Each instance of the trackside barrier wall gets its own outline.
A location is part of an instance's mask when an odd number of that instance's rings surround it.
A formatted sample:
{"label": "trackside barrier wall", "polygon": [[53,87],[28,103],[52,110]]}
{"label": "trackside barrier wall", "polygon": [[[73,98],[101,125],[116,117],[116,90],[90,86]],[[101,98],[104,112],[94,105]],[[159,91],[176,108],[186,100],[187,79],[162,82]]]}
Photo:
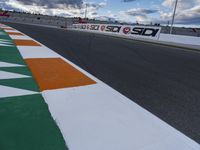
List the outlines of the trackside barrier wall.
{"label": "trackside barrier wall", "polygon": [[73,24],[71,28],[76,30],[83,30],[87,31],[92,32],[104,33],[109,34],[109,33],[114,35],[114,34],[127,37],[137,38],[151,40],[155,40],[162,43],[162,42],[165,43],[169,42],[176,45],[176,44],[184,46],[188,45],[190,47],[191,45],[191,48],[200,49],[200,37],[189,36],[177,35],[165,34],[161,33],[161,27],[149,26],[133,26],[123,25],[119,25],[113,24],[115,25],[107,24]]}
{"label": "trackside barrier wall", "polygon": [[190,45],[194,45],[199,46],[199,50],[200,48],[200,37],[190,36],[179,35],[175,35],[165,34],[161,33],[160,36],[159,41],[172,42],[184,44]]}
{"label": "trackside barrier wall", "polygon": [[137,38],[144,38],[158,40],[160,36],[161,28],[162,27],[142,26],[133,26],[121,25],[103,24],[73,24],[72,27],[74,29],[88,30],[91,31],[100,32],[111,33],[134,37]]}

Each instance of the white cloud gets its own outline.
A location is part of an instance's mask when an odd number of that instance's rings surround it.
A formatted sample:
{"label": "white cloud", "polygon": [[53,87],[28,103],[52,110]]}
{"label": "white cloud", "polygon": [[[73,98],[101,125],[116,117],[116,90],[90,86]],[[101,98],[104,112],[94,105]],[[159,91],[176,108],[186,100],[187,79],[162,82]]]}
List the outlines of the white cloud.
{"label": "white cloud", "polygon": [[[178,0],[178,8],[177,6],[178,10],[178,11],[191,8],[192,7],[198,2],[196,1],[200,1],[198,0]],[[162,4],[163,6],[171,8],[174,8],[175,2],[175,0],[164,0]]]}
{"label": "white cloud", "polygon": [[[175,23],[182,24],[200,24],[200,0],[179,0],[178,3],[176,17]],[[165,12],[164,11],[160,11],[160,17],[162,22],[167,20],[171,20],[172,16],[172,10]],[[175,3],[175,0],[163,0],[165,1],[161,4],[165,7],[169,9],[169,8],[173,8]]]}
{"label": "white cloud", "polygon": [[[32,0],[28,1],[24,0],[8,0],[1,3],[3,3],[2,6],[2,8],[7,8],[22,11],[34,13],[39,13],[49,15],[66,16],[70,16],[83,17],[85,12],[86,4],[86,3],[81,0],[68,0],[60,1],[56,0],[47,5],[44,4],[46,4],[45,2],[51,1],[49,0]],[[106,0],[101,1],[103,2],[97,3],[87,3],[88,15],[88,17],[93,18],[97,16],[98,14],[98,10],[106,6],[107,3]],[[55,3],[58,2],[60,3]],[[61,3],[62,1],[62,5]]]}
{"label": "white cloud", "polygon": [[[87,3],[88,15],[86,15],[90,18],[103,18],[106,20],[116,20],[128,22],[135,22],[137,21],[141,23],[148,23],[153,22],[162,23],[166,23],[169,21],[171,21],[173,9],[176,0],[163,0],[160,4],[151,2],[152,5],[148,8],[141,8],[140,5],[136,5],[137,8],[134,8],[126,10],[121,10],[120,12],[114,13],[110,11],[105,12],[104,15],[99,14],[99,10],[107,6],[107,0],[103,0],[99,3],[89,2],[84,1],[86,0],[0,0],[0,7],[2,8],[19,10],[34,13],[38,13],[50,15],[65,16],[69,16],[84,17],[85,9]],[[177,10],[176,19],[175,24],[193,24],[200,25],[200,0],[179,0]],[[46,4],[47,1],[50,4]],[[155,7],[157,9],[151,9]],[[136,2],[139,3],[139,0]]]}
{"label": "white cloud", "polygon": [[137,8],[133,8],[131,9],[130,9],[126,11],[122,11],[119,13],[121,17],[126,19],[126,21],[132,22],[133,22],[132,19],[133,21],[133,17],[137,22],[142,23],[150,23],[152,19],[150,19],[152,18],[148,15],[151,14],[158,12],[158,10],[152,9]]}

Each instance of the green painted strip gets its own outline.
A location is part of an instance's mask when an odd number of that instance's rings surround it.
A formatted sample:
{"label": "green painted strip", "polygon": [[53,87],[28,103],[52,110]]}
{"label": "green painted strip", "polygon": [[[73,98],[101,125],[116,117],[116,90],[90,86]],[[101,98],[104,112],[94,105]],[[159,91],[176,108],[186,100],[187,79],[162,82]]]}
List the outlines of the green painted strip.
{"label": "green painted strip", "polygon": [[37,95],[26,96],[7,98],[0,98],[0,121],[1,119],[0,128],[0,149],[3,150],[67,150],[64,140],[61,133],[56,124],[52,118],[49,111],[48,112],[48,107],[44,100],[40,94],[35,94]]}
{"label": "green painted strip", "polygon": [[10,47],[0,46],[0,61],[11,63],[19,64],[24,65],[25,65],[24,61],[19,52],[17,48],[15,47]]}
{"label": "green painted strip", "polygon": [[17,79],[6,79],[0,80],[0,85],[1,85],[17,88],[22,89],[29,90],[37,92],[40,92],[39,88],[34,79],[32,78],[19,78]]}
{"label": "green painted strip", "polygon": [[[51,116],[48,107],[43,98],[41,94],[35,94],[35,95],[0,98],[0,150],[68,150],[62,135],[58,127]],[[23,67],[9,67],[0,68],[0,70],[15,73],[31,76],[30,78],[10,79],[0,80],[0,85],[1,85],[23,89],[39,92],[39,88],[35,81],[32,77],[32,74],[29,70],[26,64],[20,54],[16,46],[11,47],[7,46],[0,46],[0,61],[17,64],[26,65]],[[13,42],[8,35],[6,36],[1,34],[0,37],[1,38],[0,43],[6,43],[5,39],[11,40],[12,44]]]}
{"label": "green painted strip", "polygon": [[5,67],[1,68],[0,66],[0,70],[3,71],[5,71],[15,73],[21,74],[29,76],[32,76],[32,74],[28,67]]}
{"label": "green painted strip", "polygon": [[8,35],[4,30],[0,29],[0,39],[2,39],[13,40],[9,37],[11,36],[8,36]]}
{"label": "green painted strip", "polygon": [[9,37],[5,35],[1,35],[0,33],[0,39],[5,39],[10,40],[10,37]]}
{"label": "green painted strip", "polygon": [[[12,39],[9,37],[5,31],[0,30],[0,34],[1,33],[5,35],[1,35],[0,41],[0,61],[11,63],[13,63],[25,65],[24,61],[19,52],[17,48],[14,44]],[[2,46],[1,44],[5,44],[5,40],[9,40],[9,43],[10,43],[14,45],[12,46]],[[9,44],[7,44],[9,45],[11,44]]]}

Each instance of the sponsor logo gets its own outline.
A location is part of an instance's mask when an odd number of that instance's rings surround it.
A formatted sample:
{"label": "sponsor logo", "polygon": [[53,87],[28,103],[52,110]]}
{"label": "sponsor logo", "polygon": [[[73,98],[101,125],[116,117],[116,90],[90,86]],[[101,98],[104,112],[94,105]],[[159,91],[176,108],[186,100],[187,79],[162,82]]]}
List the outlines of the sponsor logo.
{"label": "sponsor logo", "polygon": [[91,25],[90,30],[99,30],[99,27],[101,26],[97,25]]}
{"label": "sponsor logo", "polygon": [[159,31],[159,29],[150,28],[136,27],[132,29],[131,34],[135,35],[150,36],[155,37]]}
{"label": "sponsor logo", "polygon": [[107,26],[103,25],[101,27],[101,31],[105,31],[106,27]]}
{"label": "sponsor logo", "polygon": [[90,29],[90,25],[87,25],[87,29],[89,30]]}
{"label": "sponsor logo", "polygon": [[86,29],[88,27],[86,25],[82,25],[81,28],[82,29]]}
{"label": "sponsor logo", "polygon": [[123,32],[124,34],[128,34],[131,30],[131,28],[129,27],[125,27],[124,29],[123,27]]}
{"label": "sponsor logo", "polygon": [[97,31],[108,32],[113,33],[117,33],[127,35],[132,35],[145,36],[151,38],[157,38],[160,33],[160,29],[162,29],[158,27],[142,26],[128,26],[116,25],[100,24],[87,24],[81,25],[80,23],[77,28],[90,30]]}
{"label": "sponsor logo", "polygon": [[120,32],[121,26],[107,26],[105,31],[109,32],[113,32],[116,33]]}

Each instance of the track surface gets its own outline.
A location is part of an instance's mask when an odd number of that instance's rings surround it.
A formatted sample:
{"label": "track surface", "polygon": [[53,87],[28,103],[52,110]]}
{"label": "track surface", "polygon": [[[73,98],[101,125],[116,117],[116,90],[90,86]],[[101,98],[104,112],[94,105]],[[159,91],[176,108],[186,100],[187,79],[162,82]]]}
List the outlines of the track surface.
{"label": "track surface", "polygon": [[7,23],[11,26],[21,31],[49,47],[63,56],[68,59],[106,83],[118,91],[131,99],[154,114],[174,127],[199,143],[200,143],[200,53],[189,51],[185,51],[182,49],[157,45],[134,41],[130,41],[112,37],[107,37],[103,35],[73,31],[67,31],[59,29],[27,25],[15,24]]}

